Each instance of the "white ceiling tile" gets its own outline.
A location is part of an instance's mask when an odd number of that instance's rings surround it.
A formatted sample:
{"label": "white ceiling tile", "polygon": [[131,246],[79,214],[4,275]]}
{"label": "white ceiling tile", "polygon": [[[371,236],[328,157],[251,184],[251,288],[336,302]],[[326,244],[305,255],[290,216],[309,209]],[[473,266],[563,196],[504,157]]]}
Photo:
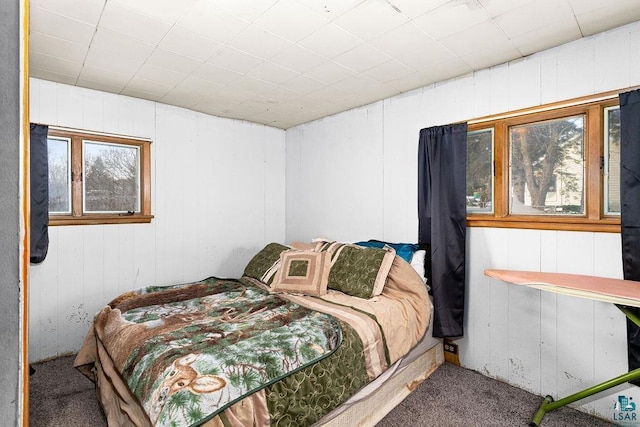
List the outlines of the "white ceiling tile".
{"label": "white ceiling tile", "polygon": [[338,102],[342,98],[349,96],[351,93],[335,86],[327,85],[307,95],[307,96],[311,98],[327,102]]}
{"label": "white ceiling tile", "polygon": [[366,41],[379,36],[392,29],[401,25],[409,20],[407,16],[393,8],[390,3],[381,1],[365,1],[333,21],[337,25]]}
{"label": "white ceiling tile", "polygon": [[100,17],[105,4],[105,0],[82,0],[81,6],[77,0],[31,0],[28,4],[32,13],[36,9],[41,8],[47,10],[74,20],[80,21],[91,25],[96,26]]}
{"label": "white ceiling tile", "polygon": [[420,48],[402,53],[396,56],[396,59],[414,70],[418,71],[433,68],[434,64],[454,58],[456,57],[440,43],[435,41],[433,42],[424,44]]}
{"label": "white ceiling tile", "polygon": [[146,80],[167,84],[171,86],[174,86],[184,79],[188,75],[187,73],[179,72],[147,63],[144,63],[137,72],[136,76]]}
{"label": "white ceiling tile", "polygon": [[294,45],[290,41],[270,33],[263,29],[254,26],[250,26],[230,42],[229,46],[263,59],[268,59]]}
{"label": "white ceiling tile", "polygon": [[97,90],[104,92],[111,93],[120,93],[124,86],[110,84],[102,80],[98,82],[82,79],[78,79],[77,84],[82,87]]}
{"label": "white ceiling tile", "polygon": [[217,52],[216,51],[224,46],[223,44],[212,40],[178,26],[173,26],[157,46],[161,48],[200,61],[205,61]]}
{"label": "white ceiling tile", "polygon": [[448,2],[450,0],[422,0],[418,1],[414,0],[390,0],[388,3],[400,10],[404,14],[411,18],[415,18],[427,12],[431,11]]}
{"label": "white ceiling tile", "polygon": [[215,102],[219,104],[227,104],[232,103],[239,104],[255,97],[257,95],[251,93],[234,88],[222,87],[218,87],[210,92],[208,100],[202,102],[204,103],[206,102],[210,103]]}
{"label": "white ceiling tile", "polygon": [[432,72],[428,71],[419,71],[396,80],[387,83],[401,92],[404,92],[416,89],[430,84],[435,82]]}
{"label": "white ceiling tile", "polygon": [[382,83],[386,83],[397,79],[402,78],[414,73],[415,71],[396,60],[391,60],[374,67],[362,73]]}
{"label": "white ceiling tile", "polygon": [[271,8],[267,11],[255,21],[256,25],[290,41],[296,42],[307,36],[328,23],[327,19],[319,15],[310,9],[302,5],[295,0],[280,0]]}
{"label": "white ceiling tile", "polygon": [[133,98],[144,99],[152,101],[159,101],[161,97],[155,92],[139,90],[134,88],[126,88],[121,91],[122,95],[128,96]]}
{"label": "white ceiling tile", "polygon": [[373,46],[389,55],[394,56],[409,51],[416,50],[426,44],[433,42],[435,40],[426,33],[411,21],[388,32],[377,38],[373,39],[368,42]]}
{"label": "white ceiling tile", "polygon": [[113,52],[91,47],[88,52],[85,62],[85,66],[94,67],[105,70],[110,70],[128,75],[131,77],[136,73],[143,63],[144,59],[138,58],[133,55],[126,57]]}
{"label": "white ceiling tile", "polygon": [[226,46],[216,51],[206,62],[216,65],[244,74],[248,72],[262,63],[265,60],[233,48]]}
{"label": "white ceiling tile", "polygon": [[179,102],[181,106],[188,106],[188,108],[207,99],[209,93],[213,93],[223,87],[222,85],[192,76],[188,76],[179,83],[160,99],[159,101],[173,105]]}
{"label": "white ceiling tile", "polygon": [[320,64],[327,59],[307,49],[297,45],[294,45],[271,58],[271,61],[277,64],[298,72],[301,73]]}
{"label": "white ceiling tile", "polygon": [[[153,19],[159,20],[173,25],[187,10],[191,5],[195,3],[195,0],[182,0],[178,1],[172,0],[109,0],[108,3],[117,3],[129,9],[134,10]],[[102,4],[104,0],[99,0]]]}
{"label": "white ceiling tile", "polygon": [[97,29],[89,50],[97,50],[112,53],[132,61],[139,62],[143,62],[151,53],[156,45],[147,43],[126,35],[102,28]]}
{"label": "white ceiling tile", "polygon": [[338,63],[358,72],[361,72],[383,63],[387,62],[392,59],[390,56],[384,53],[367,43],[365,43],[350,50],[340,55],[336,56],[333,60]]}
{"label": "white ceiling tile", "polygon": [[62,83],[71,85],[75,85],[77,83],[77,79],[75,76],[71,76],[57,73],[47,70],[43,70],[36,67],[30,66],[29,73],[30,77]]}
{"label": "white ceiling tile", "polygon": [[248,73],[247,75],[276,84],[281,84],[301,74],[271,62],[265,62],[260,65]]}
{"label": "white ceiling tile", "polygon": [[541,1],[528,4],[505,13],[495,18],[495,21],[510,39],[557,22],[566,21],[574,17],[571,7],[567,1]]}
{"label": "white ceiling tile", "polygon": [[479,70],[500,64],[522,57],[523,55],[514,45],[513,41],[507,40],[501,42],[496,42],[491,45],[491,50],[481,49],[476,49],[469,53],[461,56],[461,59],[474,70]]}
{"label": "white ceiling tile", "polygon": [[159,99],[171,90],[173,89],[173,86],[168,85],[149,80],[143,79],[139,77],[134,77],[128,82],[127,86],[123,89],[122,94],[129,94],[133,91],[146,93],[150,96],[154,97],[155,99]]}
{"label": "white ceiling tile", "polygon": [[429,13],[422,15],[414,20],[415,24],[432,37],[438,40],[466,29],[486,21],[491,18],[487,11],[479,5],[476,0],[469,0],[463,2],[451,1],[441,6]]}
{"label": "white ceiling tile", "polygon": [[[548,1],[557,2],[566,0],[477,0],[487,12],[493,17],[498,16],[517,8],[520,8],[528,4],[541,2]],[[583,0],[577,0],[580,1],[585,1]],[[601,0],[595,0],[598,1],[603,1]]]}
{"label": "white ceiling tile", "polygon": [[32,52],[29,56],[29,63],[30,65],[42,70],[46,70],[60,74],[77,77],[82,67],[82,61],[73,61],[59,58],[36,52]]}
{"label": "white ceiling tile", "polygon": [[506,34],[496,25],[494,21],[490,20],[443,38],[439,41],[456,56],[468,55],[480,49],[491,49],[494,44],[503,44],[509,42]]}
{"label": "white ceiling tile", "polygon": [[110,86],[120,88],[116,93],[119,93],[120,90],[125,87],[128,82],[131,78],[132,74],[121,73],[109,68],[101,68],[93,66],[89,64],[85,64],[80,73],[79,80],[95,82],[96,84],[103,83]]}
{"label": "white ceiling tile", "polygon": [[220,9],[216,8],[210,3],[204,0],[197,0],[177,22],[177,25],[211,39],[221,42],[226,43],[245,29],[251,23],[234,16]]}
{"label": "white ceiling tile", "polygon": [[604,31],[613,27],[631,23],[640,20],[640,3],[636,0],[628,0],[619,2],[615,4],[606,4],[604,7],[580,14],[576,13],[576,18],[584,36],[589,36]]}
{"label": "white ceiling tile", "polygon": [[234,15],[239,16],[246,20],[253,21],[259,17],[276,3],[279,0],[207,0],[213,5]]}
{"label": "white ceiling tile", "polygon": [[164,36],[168,31],[172,24],[154,19],[113,2],[107,2],[100,20],[99,26],[128,36],[145,42],[157,44]]}
{"label": "white ceiling tile", "polygon": [[204,63],[195,70],[192,75],[199,78],[224,85],[228,84],[242,77],[242,74],[208,63]]}
{"label": "white ceiling tile", "polygon": [[88,47],[95,32],[95,25],[90,24],[67,17],[36,6],[30,6],[30,28],[40,33],[45,34]]}
{"label": "white ceiling tile", "polygon": [[37,32],[34,32],[29,35],[29,45],[31,52],[37,52],[52,55],[64,59],[74,61],[83,62],[88,50],[88,46],[85,46]]}
{"label": "white ceiling tile", "polygon": [[363,74],[357,74],[352,76],[334,83],[332,86],[334,86],[345,91],[358,93],[368,91],[376,86],[380,85],[380,82],[375,80],[374,79]]}
{"label": "white ceiling tile", "polygon": [[363,40],[355,36],[347,31],[332,23],[329,23],[311,35],[299,42],[298,44],[320,55],[328,58],[332,58],[363,43]]}
{"label": "white ceiling tile", "polygon": [[574,19],[569,19],[569,22],[561,21],[526,33],[511,39],[513,44],[524,57],[533,53],[548,49],[555,46],[575,40],[581,37],[580,29],[576,24]]}
{"label": "white ceiling tile", "polygon": [[287,81],[287,88],[293,90],[302,94],[307,94],[314,91],[319,89],[325,85],[325,83],[319,81],[303,75],[298,75]]}
{"label": "white ceiling tile", "polygon": [[157,48],[151,53],[145,63],[170,70],[181,73],[189,74],[203,64],[203,62],[166,50]]}
{"label": "white ceiling tile", "polygon": [[348,69],[341,65],[330,61],[328,61],[320,65],[311,69],[304,73],[305,76],[321,81],[327,84],[331,84],[356,74],[353,70]]}
{"label": "white ceiling tile", "polygon": [[328,19],[332,20],[350,10],[363,1],[361,0],[324,0],[320,2],[317,0],[298,0],[298,2],[308,7]]}
{"label": "white ceiling tile", "polygon": [[610,7],[614,4],[621,3],[619,2],[604,2],[601,0],[568,0],[570,4],[575,15],[578,15],[595,11],[599,9]]}

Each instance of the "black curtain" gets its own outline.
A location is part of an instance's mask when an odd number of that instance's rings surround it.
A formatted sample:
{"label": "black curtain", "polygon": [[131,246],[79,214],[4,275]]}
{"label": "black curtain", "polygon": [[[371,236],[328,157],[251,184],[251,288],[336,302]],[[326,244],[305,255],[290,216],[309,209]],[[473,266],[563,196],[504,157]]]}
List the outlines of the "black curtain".
{"label": "black curtain", "polygon": [[433,337],[455,337],[463,335],[463,321],[465,290],[466,199],[466,179],[467,123],[453,125],[439,126],[422,129],[419,136],[418,189],[419,245],[430,247],[431,269],[428,279],[435,306]]}
{"label": "black curtain", "polygon": [[47,254],[49,241],[48,234],[48,206],[49,202],[48,179],[48,156],[47,143],[48,125],[30,124],[30,150],[29,154],[30,160],[30,263],[41,263],[45,258]]}
{"label": "black curtain", "polygon": [[[620,184],[622,257],[624,280],[640,281],[640,90],[619,94],[620,116]],[[627,318],[627,337],[629,370],[640,368],[640,328]],[[632,308],[636,315],[640,315],[640,309]],[[640,380],[636,380],[634,384],[640,386]]]}

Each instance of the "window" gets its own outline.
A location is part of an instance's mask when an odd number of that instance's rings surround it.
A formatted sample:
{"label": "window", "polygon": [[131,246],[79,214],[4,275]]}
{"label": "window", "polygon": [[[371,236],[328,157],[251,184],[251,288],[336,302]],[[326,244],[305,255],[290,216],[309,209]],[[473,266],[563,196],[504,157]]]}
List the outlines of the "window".
{"label": "window", "polygon": [[493,167],[493,129],[485,129],[483,130],[468,132],[467,149],[467,177],[466,190],[467,212],[480,213],[493,213],[493,178],[494,174]]}
{"label": "window", "polygon": [[150,182],[150,141],[146,140],[85,133],[64,129],[50,128],[48,136],[49,184],[49,225],[94,224],[144,222],[151,222]]}
{"label": "window", "polygon": [[468,225],[473,226],[554,229],[617,232],[620,228],[619,165],[620,153],[620,120],[616,94],[605,94],[597,100],[578,100],[481,119],[469,124],[467,152],[467,203]]}
{"label": "window", "polygon": [[620,214],[620,111],[618,106],[605,108],[605,131],[604,136],[605,140],[604,151],[605,149],[604,162],[604,204],[605,214],[609,215]]}

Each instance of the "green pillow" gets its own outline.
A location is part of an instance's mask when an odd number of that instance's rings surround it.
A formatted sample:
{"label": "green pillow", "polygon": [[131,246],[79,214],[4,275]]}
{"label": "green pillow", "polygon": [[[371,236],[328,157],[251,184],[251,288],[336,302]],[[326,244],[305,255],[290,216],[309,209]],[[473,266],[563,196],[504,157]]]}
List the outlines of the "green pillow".
{"label": "green pillow", "polygon": [[328,288],[353,296],[366,299],[379,295],[383,289],[395,256],[395,250],[388,247],[383,248],[363,247],[338,243],[334,243],[327,250],[332,253],[331,267],[328,279]]}
{"label": "green pillow", "polygon": [[276,243],[269,243],[251,259],[245,268],[243,275],[254,278],[268,284],[272,282],[275,274],[280,264],[280,255],[282,252],[291,249],[287,246]]}

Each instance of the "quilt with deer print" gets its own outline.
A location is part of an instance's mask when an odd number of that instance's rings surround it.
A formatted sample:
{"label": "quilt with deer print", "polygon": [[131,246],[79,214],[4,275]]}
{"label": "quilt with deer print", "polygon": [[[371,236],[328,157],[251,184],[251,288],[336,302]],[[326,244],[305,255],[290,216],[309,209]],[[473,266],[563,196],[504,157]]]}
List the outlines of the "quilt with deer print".
{"label": "quilt with deer print", "polygon": [[330,355],[341,343],[342,330],[337,319],[330,315],[314,311],[238,280],[210,278],[196,283],[166,287],[150,287],[125,294],[104,308],[95,321],[101,326],[100,339],[129,388],[142,404],[152,424],[160,426],[197,425],[244,396]]}
{"label": "quilt with deer print", "polygon": [[381,295],[369,299],[357,298],[332,290],[320,297],[291,294],[273,294],[264,283],[245,277],[237,280],[213,278],[190,284],[164,287],[151,287],[126,293],[115,299],[97,314],[73,365],[96,383],[96,391],[109,425],[160,426],[309,426],[317,422],[378,376],[405,354],[424,336],[431,314],[429,297],[423,282],[410,265],[396,257]]}

